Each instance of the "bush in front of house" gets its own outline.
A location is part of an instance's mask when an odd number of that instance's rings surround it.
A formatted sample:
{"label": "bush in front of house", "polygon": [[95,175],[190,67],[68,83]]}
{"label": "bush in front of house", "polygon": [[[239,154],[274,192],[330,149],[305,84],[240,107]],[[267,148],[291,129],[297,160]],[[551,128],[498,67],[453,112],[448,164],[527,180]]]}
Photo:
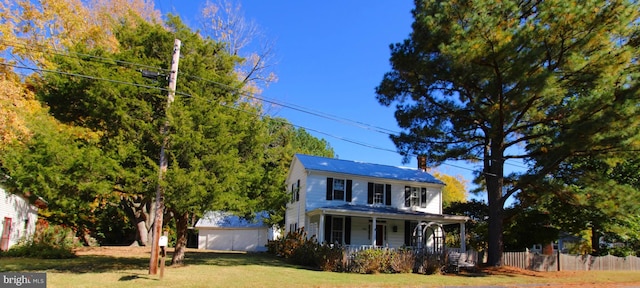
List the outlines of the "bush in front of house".
{"label": "bush in front of house", "polygon": [[418,273],[430,275],[439,273],[445,270],[447,261],[447,255],[436,253],[424,253],[416,255],[417,269],[414,270]]}
{"label": "bush in front of house", "polygon": [[395,273],[412,273],[414,269],[416,262],[416,257],[414,251],[405,249],[400,249],[392,252],[390,262],[390,266],[391,270]]}
{"label": "bush in front of house", "polygon": [[47,259],[66,259],[76,257],[75,253],[73,251],[74,246],[73,237],[73,233],[71,229],[58,226],[49,226],[45,228],[37,230],[31,238],[24,239],[12,247],[7,251],[0,254],[5,257],[25,257]]}
{"label": "bush in front of house", "polygon": [[281,257],[294,264],[312,267],[318,267],[318,257],[317,252],[320,246],[314,236],[308,239],[307,240],[307,235],[303,228],[301,228],[294,231],[290,231],[282,238],[268,242],[267,247],[267,251],[280,257]]}
{"label": "bush in front of house", "polygon": [[303,228],[294,231],[290,231],[283,237],[276,240],[268,241],[267,246],[267,251],[272,254],[282,257],[292,264],[307,266],[325,271],[329,271],[340,272],[345,271],[344,258],[344,250],[343,246],[335,244],[319,244],[315,236],[307,239],[307,235]]}
{"label": "bush in front of house", "polygon": [[347,255],[343,246],[338,244],[320,244],[315,237],[307,238],[306,232],[302,228],[295,231],[291,231],[281,238],[267,242],[267,252],[283,258],[290,263],[319,269],[324,271],[343,272],[348,272],[366,274],[389,273],[410,273],[414,271],[426,274],[433,274],[439,272],[444,266],[444,259],[442,255],[434,254],[420,254],[416,255],[414,251],[406,249],[393,250],[385,249],[366,249]]}
{"label": "bush in front of house", "polygon": [[324,271],[342,272],[346,271],[346,266],[345,251],[343,246],[339,245],[332,245],[324,244],[319,246],[316,254],[318,266],[318,268]]}
{"label": "bush in front of house", "polygon": [[284,237],[274,240],[268,241],[267,246],[267,250],[268,252],[283,258],[288,259],[292,258],[295,252],[307,241],[306,236],[306,232],[302,228],[295,231],[291,231],[287,233]]}
{"label": "bush in front of house", "polygon": [[356,252],[352,257],[351,262],[349,266],[349,271],[356,273],[365,274],[390,273],[392,272],[391,265],[391,260],[393,252],[386,249],[368,249]]}

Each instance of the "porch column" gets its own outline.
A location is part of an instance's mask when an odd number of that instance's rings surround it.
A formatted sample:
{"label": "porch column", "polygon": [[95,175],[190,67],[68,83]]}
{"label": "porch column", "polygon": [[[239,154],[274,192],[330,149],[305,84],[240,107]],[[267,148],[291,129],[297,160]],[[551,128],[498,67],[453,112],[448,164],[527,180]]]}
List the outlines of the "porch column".
{"label": "porch column", "polygon": [[318,239],[317,239],[319,243],[323,243],[325,238],[324,235],[325,228],[324,230],[325,222],[325,217],[324,213],[321,213],[320,216],[319,220],[319,224]]}
{"label": "porch column", "polygon": [[460,223],[460,249],[461,251],[459,252],[466,252],[466,238],[465,223]]}
{"label": "porch column", "polygon": [[377,221],[377,217],[373,217],[372,220],[371,238],[371,245],[375,247],[376,243],[376,235],[377,235],[376,231]]}

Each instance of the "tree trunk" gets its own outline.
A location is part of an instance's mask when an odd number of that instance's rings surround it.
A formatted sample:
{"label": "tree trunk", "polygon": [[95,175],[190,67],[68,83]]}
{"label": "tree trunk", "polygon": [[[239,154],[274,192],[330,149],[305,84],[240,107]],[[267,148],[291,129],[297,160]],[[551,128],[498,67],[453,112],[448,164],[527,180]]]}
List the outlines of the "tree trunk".
{"label": "tree trunk", "polygon": [[140,246],[146,246],[150,244],[149,239],[151,239],[151,229],[148,227],[151,227],[150,222],[149,211],[150,205],[148,199],[143,199],[137,203],[136,200],[140,198],[135,196],[133,200],[126,197],[121,197],[121,206],[132,221],[135,225],[136,229],[136,240]]}
{"label": "tree trunk", "polygon": [[591,237],[592,255],[596,255],[597,256],[601,254],[600,239],[600,233],[598,232],[599,228],[594,225],[592,225],[591,230]]}
{"label": "tree trunk", "polygon": [[189,217],[189,213],[183,213],[181,214],[175,213],[176,217],[176,243],[174,253],[172,259],[171,265],[182,265],[184,261],[186,245],[187,245],[187,234]]}
{"label": "tree trunk", "polygon": [[502,266],[503,242],[503,218],[504,204],[503,200],[504,170],[504,161],[501,140],[495,138],[486,149],[484,166],[485,178],[488,196],[489,219],[488,228],[488,251],[487,266]]}
{"label": "tree trunk", "polygon": [[137,235],[136,239],[138,240],[138,244],[141,246],[145,246],[149,244],[148,237],[148,229],[145,221],[144,220],[137,222]]}
{"label": "tree trunk", "polygon": [[488,238],[488,251],[487,266],[502,266],[503,242],[503,208],[501,204],[501,199],[494,199],[501,197],[496,197],[494,192],[489,191],[489,215]]}

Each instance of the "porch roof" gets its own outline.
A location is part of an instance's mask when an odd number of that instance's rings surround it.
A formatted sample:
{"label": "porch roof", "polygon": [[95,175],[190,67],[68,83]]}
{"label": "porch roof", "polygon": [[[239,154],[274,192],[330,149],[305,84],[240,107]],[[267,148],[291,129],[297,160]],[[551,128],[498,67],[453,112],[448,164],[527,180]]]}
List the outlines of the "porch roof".
{"label": "porch roof", "polygon": [[307,213],[310,216],[325,214],[362,217],[377,217],[387,219],[412,220],[417,221],[433,221],[442,224],[447,224],[464,223],[470,218],[466,216],[443,214],[436,214],[417,211],[406,210],[385,206],[376,206],[354,205],[346,204],[346,205],[322,207],[312,210]]}

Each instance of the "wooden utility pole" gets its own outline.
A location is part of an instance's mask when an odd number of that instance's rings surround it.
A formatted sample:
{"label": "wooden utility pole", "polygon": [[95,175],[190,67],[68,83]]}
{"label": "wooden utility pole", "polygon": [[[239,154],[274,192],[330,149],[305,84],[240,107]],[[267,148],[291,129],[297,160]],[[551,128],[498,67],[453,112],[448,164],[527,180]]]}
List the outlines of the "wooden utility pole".
{"label": "wooden utility pole", "polygon": [[[163,138],[163,142],[161,146],[159,166],[159,176],[155,202],[155,217],[153,227],[153,237],[151,245],[151,253],[149,270],[149,274],[156,275],[158,267],[158,258],[160,250],[159,242],[163,224],[164,200],[164,192],[162,185],[163,174],[166,172],[168,165],[165,153],[165,147],[167,143],[167,139],[168,121],[167,121],[161,131]],[[175,39],[169,79],[169,87],[167,103],[167,109],[174,100],[180,54],[181,40]]]}

